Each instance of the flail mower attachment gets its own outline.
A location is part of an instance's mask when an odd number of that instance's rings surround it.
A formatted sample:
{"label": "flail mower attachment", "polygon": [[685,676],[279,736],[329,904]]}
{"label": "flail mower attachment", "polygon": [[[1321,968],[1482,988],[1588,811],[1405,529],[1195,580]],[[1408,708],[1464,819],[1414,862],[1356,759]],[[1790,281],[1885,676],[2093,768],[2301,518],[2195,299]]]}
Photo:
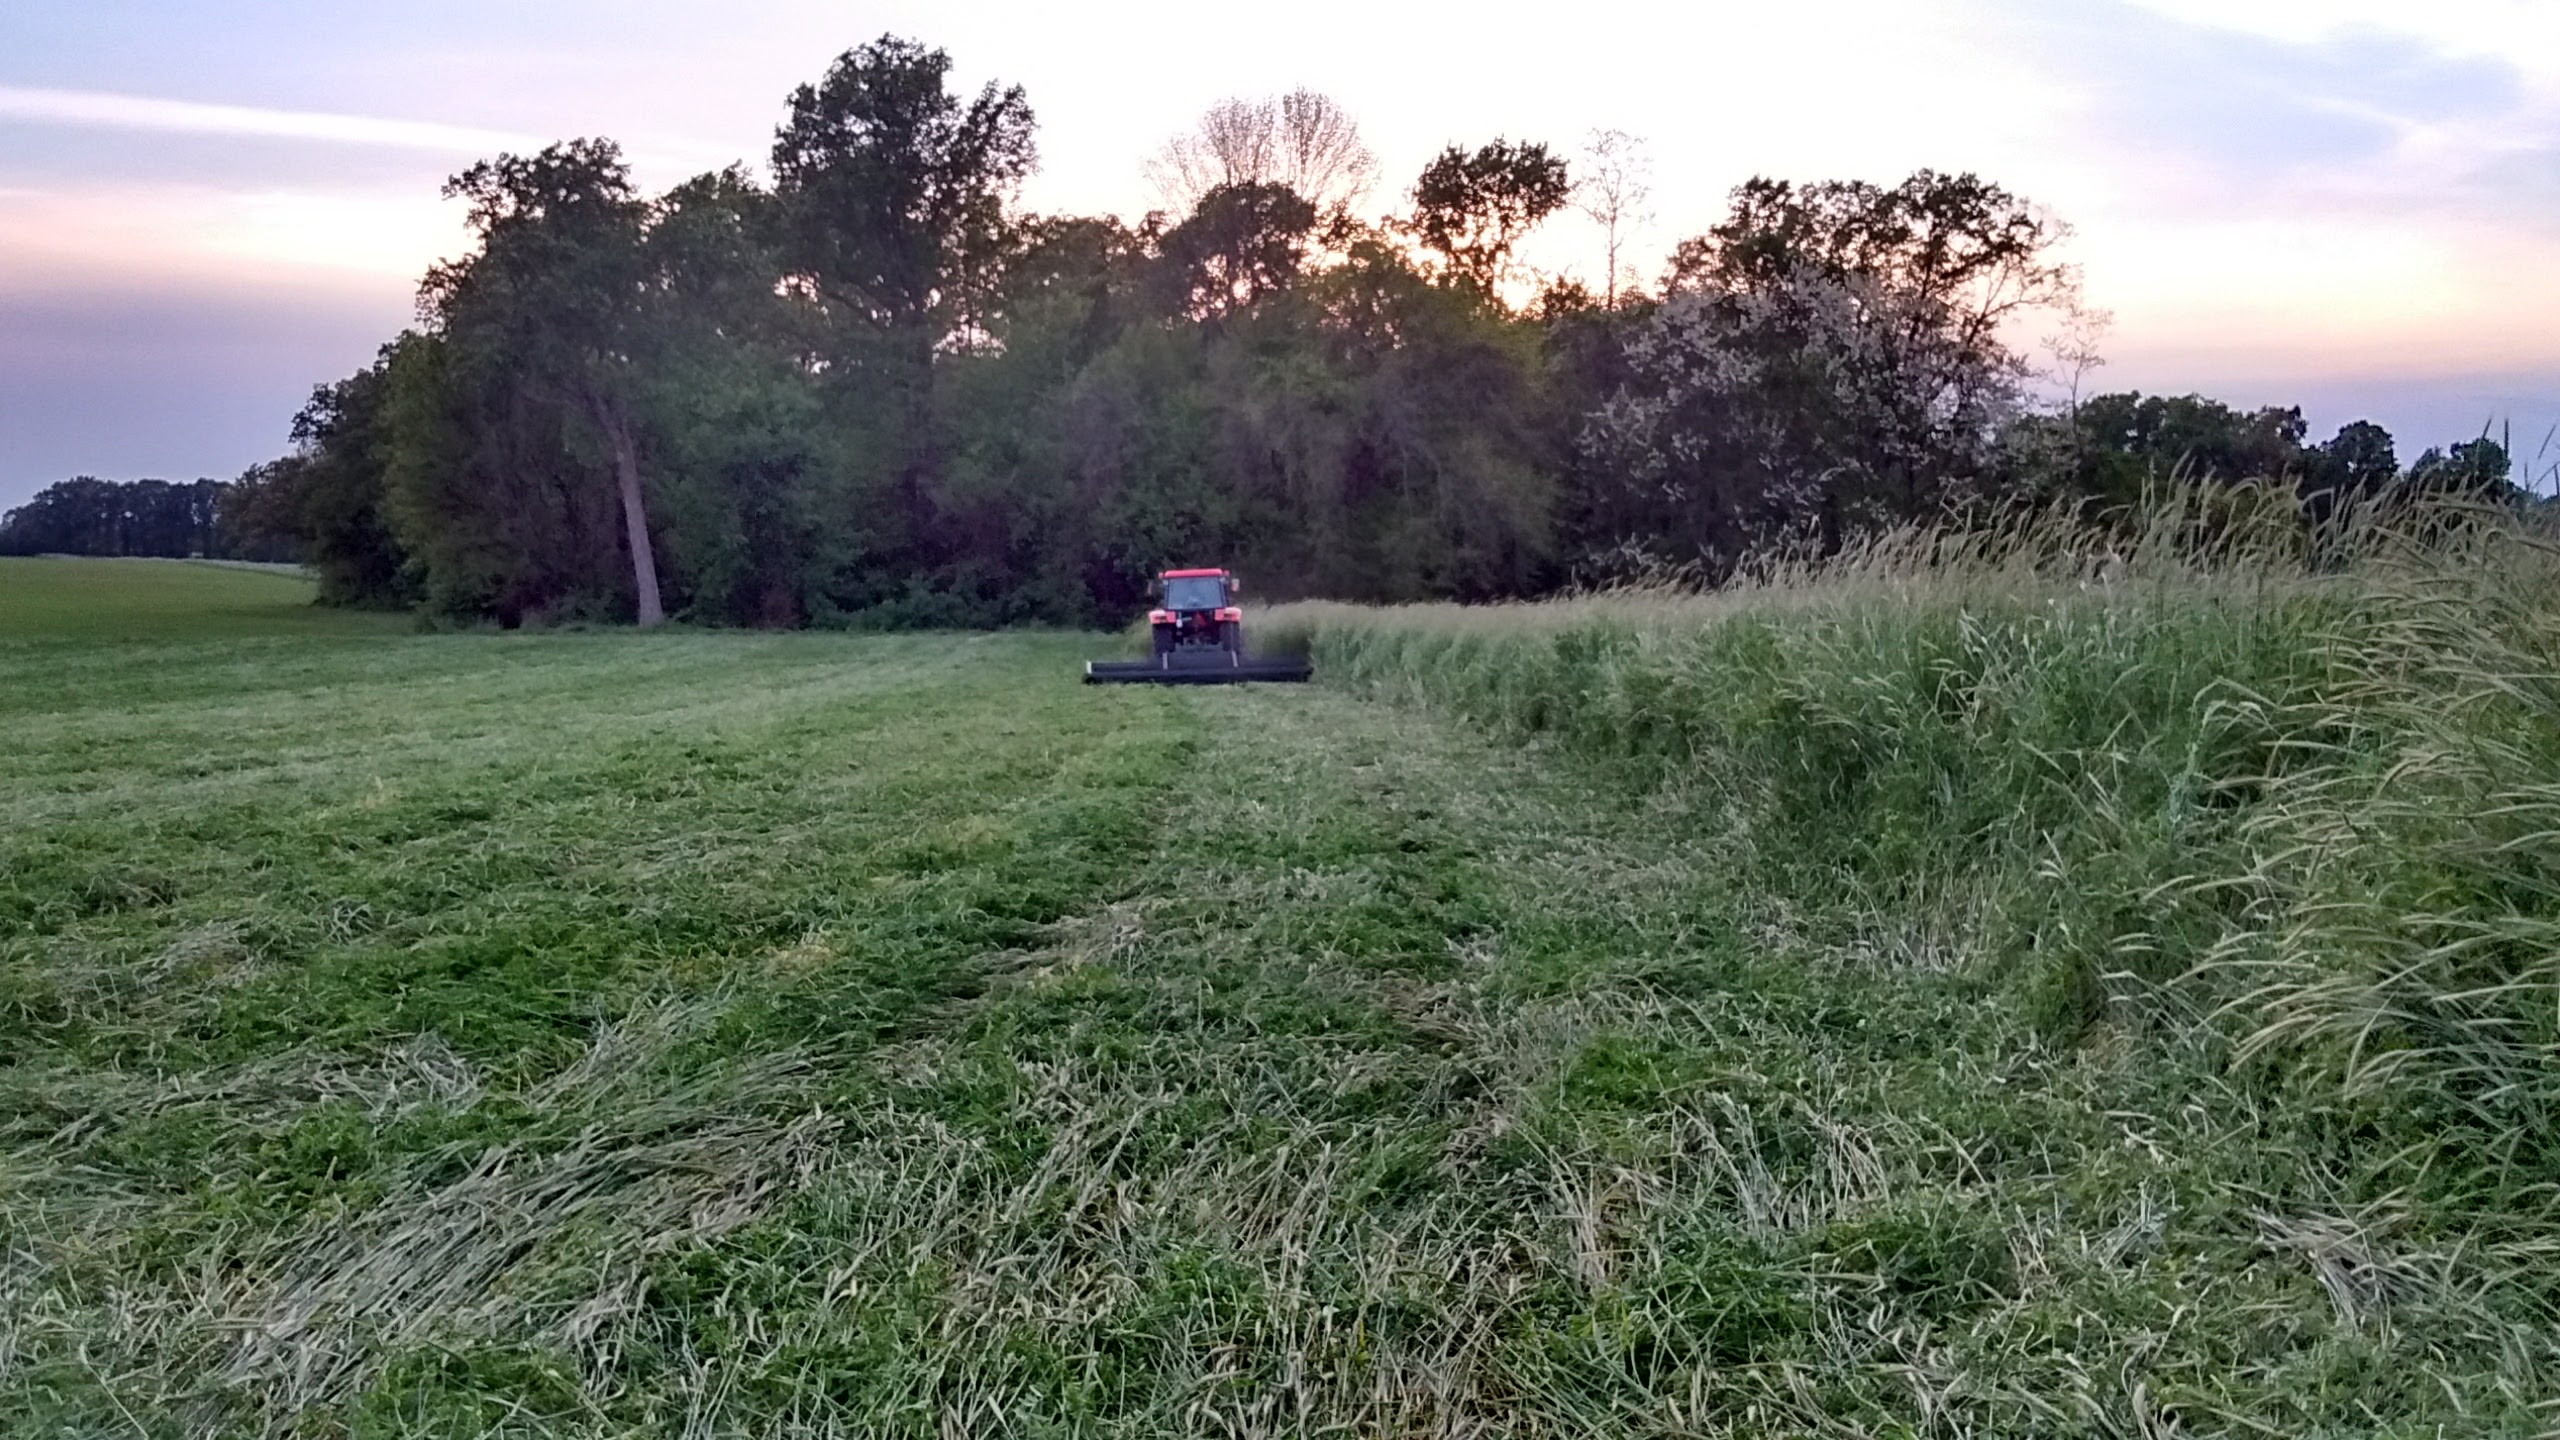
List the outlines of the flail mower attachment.
{"label": "flail mower attachment", "polygon": [[1215,569],[1178,569],[1161,572],[1155,584],[1159,603],[1149,614],[1153,653],[1146,660],[1086,662],[1085,683],[1207,684],[1307,681],[1312,671],[1306,659],[1251,657],[1244,644],[1241,609],[1234,602],[1241,585],[1231,573]]}
{"label": "flail mower attachment", "polygon": [[1311,678],[1311,665],[1303,659],[1238,659],[1232,663],[1212,657],[1181,657],[1164,664],[1154,660],[1086,661],[1084,679],[1089,684],[1135,683],[1140,684],[1217,684],[1258,682],[1304,682]]}

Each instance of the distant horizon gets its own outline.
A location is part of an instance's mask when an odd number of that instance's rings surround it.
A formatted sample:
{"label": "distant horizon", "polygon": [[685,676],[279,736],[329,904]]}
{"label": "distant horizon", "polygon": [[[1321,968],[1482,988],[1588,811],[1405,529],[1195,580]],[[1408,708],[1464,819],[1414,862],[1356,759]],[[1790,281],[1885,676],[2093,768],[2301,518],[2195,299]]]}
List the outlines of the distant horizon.
{"label": "distant horizon", "polygon": [[[2370,0],[2092,3],[2058,16],[2022,0],[1956,0],[1925,7],[1815,0],[1776,17],[1739,6],[1577,11],[1589,48],[1522,43],[1539,11],[1478,11],[1475,27],[1345,6],[1312,6],[1275,28],[1159,4],[1120,7],[1112,32],[1029,4],[745,4],[714,21],[667,2],[506,7],[480,0],[390,17],[313,7],[243,19],[206,3],[105,18],[58,0],[31,0],[0,20],[0,510],[63,478],[221,480],[286,451],[289,419],[313,387],[350,374],[411,320],[418,274],[462,244],[458,205],[437,198],[442,179],[480,156],[582,134],[617,138],[650,190],[735,160],[760,170],[786,95],[846,48],[891,31],[950,52],[962,84],[1021,83],[1039,117],[1043,167],[1021,199],[1039,213],[1144,213],[1144,158],[1216,100],[1306,86],[1329,94],[1359,120],[1382,165],[1370,210],[1387,210],[1440,145],[1510,135],[1574,154],[1592,129],[1624,129],[1650,144],[1656,221],[1635,247],[1641,269],[1720,218],[1725,192],[1749,175],[1890,182],[1917,168],[1972,171],[2046,205],[2078,230],[2064,256],[2083,267],[2089,304],[2115,315],[2087,390],[2206,395],[2241,408],[2300,406],[2314,442],[2361,418],[2391,430],[2402,458],[2503,429],[2542,489],[2560,461],[2560,341],[2560,14],[2517,0],[2449,0],[2418,14]],[[1526,253],[1539,267],[1596,282],[1592,226],[1569,215],[1550,223]]]}

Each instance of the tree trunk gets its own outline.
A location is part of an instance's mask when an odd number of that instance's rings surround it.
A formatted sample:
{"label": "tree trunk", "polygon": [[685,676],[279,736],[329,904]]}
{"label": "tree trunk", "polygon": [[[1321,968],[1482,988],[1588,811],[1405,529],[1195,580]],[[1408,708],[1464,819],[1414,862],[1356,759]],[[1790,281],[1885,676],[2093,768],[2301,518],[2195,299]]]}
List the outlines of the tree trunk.
{"label": "tree trunk", "polygon": [[1618,231],[1619,219],[1619,206],[1613,201],[1610,206],[1606,221],[1606,271],[1604,308],[1615,316],[1615,285],[1617,274],[1619,251]]}
{"label": "tree trunk", "polygon": [[663,623],[664,615],[645,511],[635,440],[628,419],[618,404],[601,397],[590,397],[589,410],[612,450],[634,576],[638,626],[645,629]]}

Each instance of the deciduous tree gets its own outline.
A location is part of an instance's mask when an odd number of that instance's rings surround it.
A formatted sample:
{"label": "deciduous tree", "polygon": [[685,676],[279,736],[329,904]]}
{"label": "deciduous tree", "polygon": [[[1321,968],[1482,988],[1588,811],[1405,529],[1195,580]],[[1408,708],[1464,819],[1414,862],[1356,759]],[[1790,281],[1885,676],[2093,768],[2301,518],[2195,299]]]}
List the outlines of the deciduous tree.
{"label": "deciduous tree", "polygon": [[0,516],[0,553],[177,558],[223,554],[216,514],[224,486],[217,481],[173,482],[151,479],[119,482],[77,476],[49,486],[23,505]]}
{"label": "deciduous tree", "polygon": [[1452,276],[1490,297],[1508,273],[1512,250],[1523,236],[1565,204],[1572,194],[1567,164],[1541,144],[1497,139],[1472,151],[1450,145],[1424,169],[1413,190],[1412,232],[1423,245],[1440,255]]}
{"label": "deciduous tree", "polygon": [[1007,204],[1036,164],[1033,115],[1022,88],[988,84],[966,102],[948,90],[948,54],[897,37],[884,37],[839,56],[819,83],[796,88],[771,155],[786,237],[785,259],[794,273],[840,320],[897,332],[926,353],[981,326],[983,302],[993,291],[1007,239]]}
{"label": "deciduous tree", "polygon": [[2410,467],[2408,481],[2416,489],[2487,499],[2506,499],[2513,487],[2513,460],[2504,443],[2484,436],[2455,444],[2448,450],[2430,447]]}
{"label": "deciduous tree", "polygon": [[1273,183],[1243,182],[1219,185],[1207,192],[1191,215],[1163,235],[1159,246],[1184,312],[1206,319],[1251,305],[1286,286],[1299,273],[1317,217],[1316,206],[1288,187]]}
{"label": "deciduous tree", "polygon": [[618,147],[601,139],[556,144],[531,157],[506,155],[473,166],[447,183],[446,194],[467,200],[478,252],[430,271],[420,301],[442,340],[503,374],[527,395],[557,400],[590,425],[607,452],[620,503],[639,625],[654,626],[665,618],[641,475],[637,391],[653,345],[650,260],[643,243],[650,209],[634,190]]}
{"label": "deciduous tree", "polygon": [[1651,162],[1643,141],[1621,130],[1594,130],[1583,151],[1579,178],[1573,186],[1574,205],[1602,229],[1604,264],[1603,305],[1615,309],[1622,273],[1622,250],[1635,233],[1653,220],[1649,209]]}
{"label": "deciduous tree", "polygon": [[390,415],[391,370],[397,356],[416,341],[405,337],[383,347],[372,364],[333,384],[317,387],[290,425],[294,449],[265,480],[282,491],[280,502],[318,575],[322,603],[384,607],[404,605],[418,598],[409,555],[395,532],[389,512],[387,469],[400,448]]}
{"label": "deciduous tree", "polygon": [[2023,407],[2027,363],[2005,343],[2004,325],[2031,307],[2069,305],[2076,277],[2049,255],[2060,228],[2023,200],[1973,176],[1921,172],[1889,189],[1852,181],[1805,186],[1758,178],[1737,189],[1727,220],[1675,250],[1667,299],[1628,344],[1633,379],[1603,411],[1590,435],[1618,484],[1653,496],[1659,523],[1692,556],[1726,558],[1774,532],[1810,528],[1834,543],[1856,525],[1921,516],[1986,482],[2002,426]]}
{"label": "deciduous tree", "polygon": [[1325,95],[1302,88],[1281,96],[1262,99],[1233,98],[1211,107],[1189,131],[1169,141],[1145,166],[1149,180],[1174,213],[1190,214],[1216,188],[1254,183],[1291,189],[1323,213],[1356,207],[1375,182],[1377,163],[1349,113]]}

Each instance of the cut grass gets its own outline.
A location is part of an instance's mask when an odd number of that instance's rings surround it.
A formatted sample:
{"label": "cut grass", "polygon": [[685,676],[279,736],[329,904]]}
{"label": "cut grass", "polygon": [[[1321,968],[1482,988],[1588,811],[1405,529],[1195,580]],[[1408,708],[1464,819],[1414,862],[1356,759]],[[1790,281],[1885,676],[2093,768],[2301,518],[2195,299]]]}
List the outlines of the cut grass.
{"label": "cut grass", "polygon": [[[2512,1248],[2549,1233],[2520,1186],[2491,1234],[2472,1200],[2400,1184],[2307,1072],[2234,1069],[2231,1037],[2104,970],[2094,1020],[2058,1026],[2091,920],[2152,854],[2245,854],[2245,833],[2146,775],[2207,731],[2169,699],[2238,667],[2294,676],[2300,647],[2235,593],[2229,608],[2052,619],[2031,608],[1754,619],[1716,662],[1748,681],[1652,691],[1628,721],[1600,716],[1645,656],[1700,654],[1674,635],[1604,640],[1544,725],[1493,708],[1503,654],[1405,634],[1426,612],[1331,620],[1315,641],[1327,674],[1425,702],[1382,706],[1333,688],[1093,692],[1073,683],[1086,640],[1044,636],[322,635],[154,646],[0,640],[11,747],[0,761],[0,1411],[27,1433],[228,1434],[2534,1434],[2552,1421],[2553,1329]],[[2058,755],[2078,787],[2014,820],[1981,791],[1993,736]],[[2128,861],[2089,850],[2078,795],[2123,794],[2122,834],[2171,825]],[[1836,807],[1774,830],[1753,774]],[[2040,852],[2058,858],[2039,911],[2001,887]],[[2076,706],[2115,717],[2067,755]],[[1553,664],[1579,630],[1538,620]],[[1527,730],[1525,747],[1451,710]]]}
{"label": "cut grass", "polygon": [[414,628],[409,617],[314,608],[315,583],[291,567],[154,559],[50,557],[0,557],[0,640],[97,642],[168,641],[395,633]]}

